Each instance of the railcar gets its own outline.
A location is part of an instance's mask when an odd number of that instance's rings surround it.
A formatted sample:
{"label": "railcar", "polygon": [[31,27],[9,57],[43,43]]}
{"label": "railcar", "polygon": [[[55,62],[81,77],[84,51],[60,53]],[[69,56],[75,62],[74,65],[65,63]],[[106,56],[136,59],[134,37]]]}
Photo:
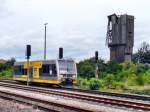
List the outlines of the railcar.
{"label": "railcar", "polygon": [[34,61],[30,61],[29,64],[29,78],[27,75],[27,62],[15,62],[14,67],[14,71],[13,80],[18,81],[22,81],[27,82],[25,81],[29,80],[29,82],[38,83],[55,84],[58,85],[71,84],[76,85],[77,83],[77,70],[75,61],[72,59],[56,59],[54,60],[50,60]]}

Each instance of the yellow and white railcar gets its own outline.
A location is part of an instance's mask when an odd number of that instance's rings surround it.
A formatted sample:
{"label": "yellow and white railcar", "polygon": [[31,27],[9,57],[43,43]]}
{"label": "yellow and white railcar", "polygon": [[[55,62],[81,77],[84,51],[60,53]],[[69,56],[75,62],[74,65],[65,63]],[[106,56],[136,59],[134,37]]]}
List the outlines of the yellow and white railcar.
{"label": "yellow and white railcar", "polygon": [[[55,59],[57,60],[52,60],[34,61],[30,61],[29,64],[29,81],[35,83],[40,83],[55,84],[59,84],[57,85],[70,83],[72,84],[75,85],[77,84],[77,70],[75,61],[71,59]],[[27,75],[27,62],[16,62],[14,65],[14,74],[13,79],[17,81],[27,81],[28,76]]]}

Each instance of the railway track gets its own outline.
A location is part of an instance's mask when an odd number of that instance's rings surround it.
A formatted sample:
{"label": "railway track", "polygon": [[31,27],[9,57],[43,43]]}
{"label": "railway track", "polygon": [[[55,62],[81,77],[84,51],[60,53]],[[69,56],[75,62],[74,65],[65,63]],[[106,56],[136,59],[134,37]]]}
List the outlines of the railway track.
{"label": "railway track", "polygon": [[0,91],[1,95],[0,93],[0,97],[7,99],[13,100],[29,104],[36,105],[38,107],[43,109],[47,111],[54,112],[71,112],[69,111],[78,112],[94,112],[94,111],[83,108],[78,107],[76,106],[72,106],[60,103],[51,102],[46,100],[36,98],[28,96],[26,96],[19,94],[12,93],[8,92]]}
{"label": "railway track", "polygon": [[[99,95],[110,96],[124,98],[128,98],[137,100],[150,101],[150,96],[144,95],[131,94],[125,93],[118,93],[106,92],[102,92],[94,90],[86,90],[77,88],[67,87],[64,87],[60,88],[52,88],[57,90],[58,89],[70,91],[73,91],[86,93]],[[12,83],[16,84],[20,84],[20,83],[10,80],[0,80],[0,82]]]}
{"label": "railway track", "polygon": [[64,87],[61,89],[65,90],[74,91],[87,93],[100,95],[111,96],[123,98],[128,98],[133,99],[146,101],[150,101],[150,96],[146,95],[131,94],[127,93],[118,93],[106,92],[102,92],[95,90],[87,90],[75,88],[68,87]]}
{"label": "railway track", "polygon": [[23,90],[29,91],[42,93],[47,94],[57,95],[60,96],[72,98],[83,100],[94,102],[108,104],[118,106],[130,108],[141,110],[148,111],[150,111],[150,103],[136,102],[129,100],[120,99],[112,98],[105,97],[86,94],[80,93],[65,92],[63,91],[51,90],[43,88],[31,87],[21,85],[11,84],[4,83],[0,83],[0,86],[12,88]]}

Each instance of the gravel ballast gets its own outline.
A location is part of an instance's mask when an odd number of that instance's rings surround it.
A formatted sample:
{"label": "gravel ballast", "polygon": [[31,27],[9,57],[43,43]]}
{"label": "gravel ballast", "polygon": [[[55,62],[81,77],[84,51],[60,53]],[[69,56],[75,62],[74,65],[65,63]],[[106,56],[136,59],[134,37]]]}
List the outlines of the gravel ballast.
{"label": "gravel ballast", "polygon": [[[88,103],[84,102],[76,101],[72,99],[66,99],[55,96],[47,96],[47,95],[34,92],[25,91],[19,90],[14,89],[5,87],[0,87],[0,91],[9,92],[17,94],[21,94],[27,96],[25,95],[32,97],[40,99],[49,101],[53,102],[58,103],[69,105],[76,106],[83,108],[87,108],[88,110],[92,110],[96,112],[96,111],[111,112],[109,111],[114,112],[129,112],[128,110],[124,110],[110,107],[107,106],[106,108],[104,105],[98,105],[90,104],[87,102]],[[25,111],[20,111],[23,112],[29,112],[31,111],[29,110],[30,111],[26,111],[29,108],[29,109],[32,109],[33,108],[31,106],[30,108],[27,106],[28,108],[25,108],[21,110],[25,110]],[[36,110],[34,109],[30,112],[35,112],[39,111],[40,110]],[[5,111],[8,112],[21,112],[19,111]],[[13,107],[9,106],[7,106],[11,109],[13,109]],[[21,108],[21,106],[19,107]]]}
{"label": "gravel ballast", "polygon": [[2,99],[0,97],[0,112],[45,112],[43,111],[38,109],[34,109],[33,106],[28,106],[30,105],[23,104],[13,101]]}

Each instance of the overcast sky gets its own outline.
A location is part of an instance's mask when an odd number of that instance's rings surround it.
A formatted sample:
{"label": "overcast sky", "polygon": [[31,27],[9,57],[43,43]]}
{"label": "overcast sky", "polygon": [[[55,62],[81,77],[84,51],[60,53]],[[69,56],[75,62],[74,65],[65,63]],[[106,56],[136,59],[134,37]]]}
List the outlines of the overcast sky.
{"label": "overcast sky", "polygon": [[103,59],[108,60],[109,58],[109,49],[105,45],[105,41],[107,25],[107,16],[114,13],[119,14],[127,14],[135,16],[135,37],[134,52],[140,47],[140,43],[143,41],[150,43],[150,13],[149,15],[150,7],[150,0],[0,0],[0,58],[8,59],[14,57],[18,60],[25,60],[25,48],[26,44],[32,44],[32,59],[43,59],[44,33],[44,23],[47,22],[47,59],[56,58],[58,55],[58,48],[63,46],[64,50],[64,57],[72,57],[78,60],[91,57],[93,56],[95,51],[98,50],[100,55]]}

